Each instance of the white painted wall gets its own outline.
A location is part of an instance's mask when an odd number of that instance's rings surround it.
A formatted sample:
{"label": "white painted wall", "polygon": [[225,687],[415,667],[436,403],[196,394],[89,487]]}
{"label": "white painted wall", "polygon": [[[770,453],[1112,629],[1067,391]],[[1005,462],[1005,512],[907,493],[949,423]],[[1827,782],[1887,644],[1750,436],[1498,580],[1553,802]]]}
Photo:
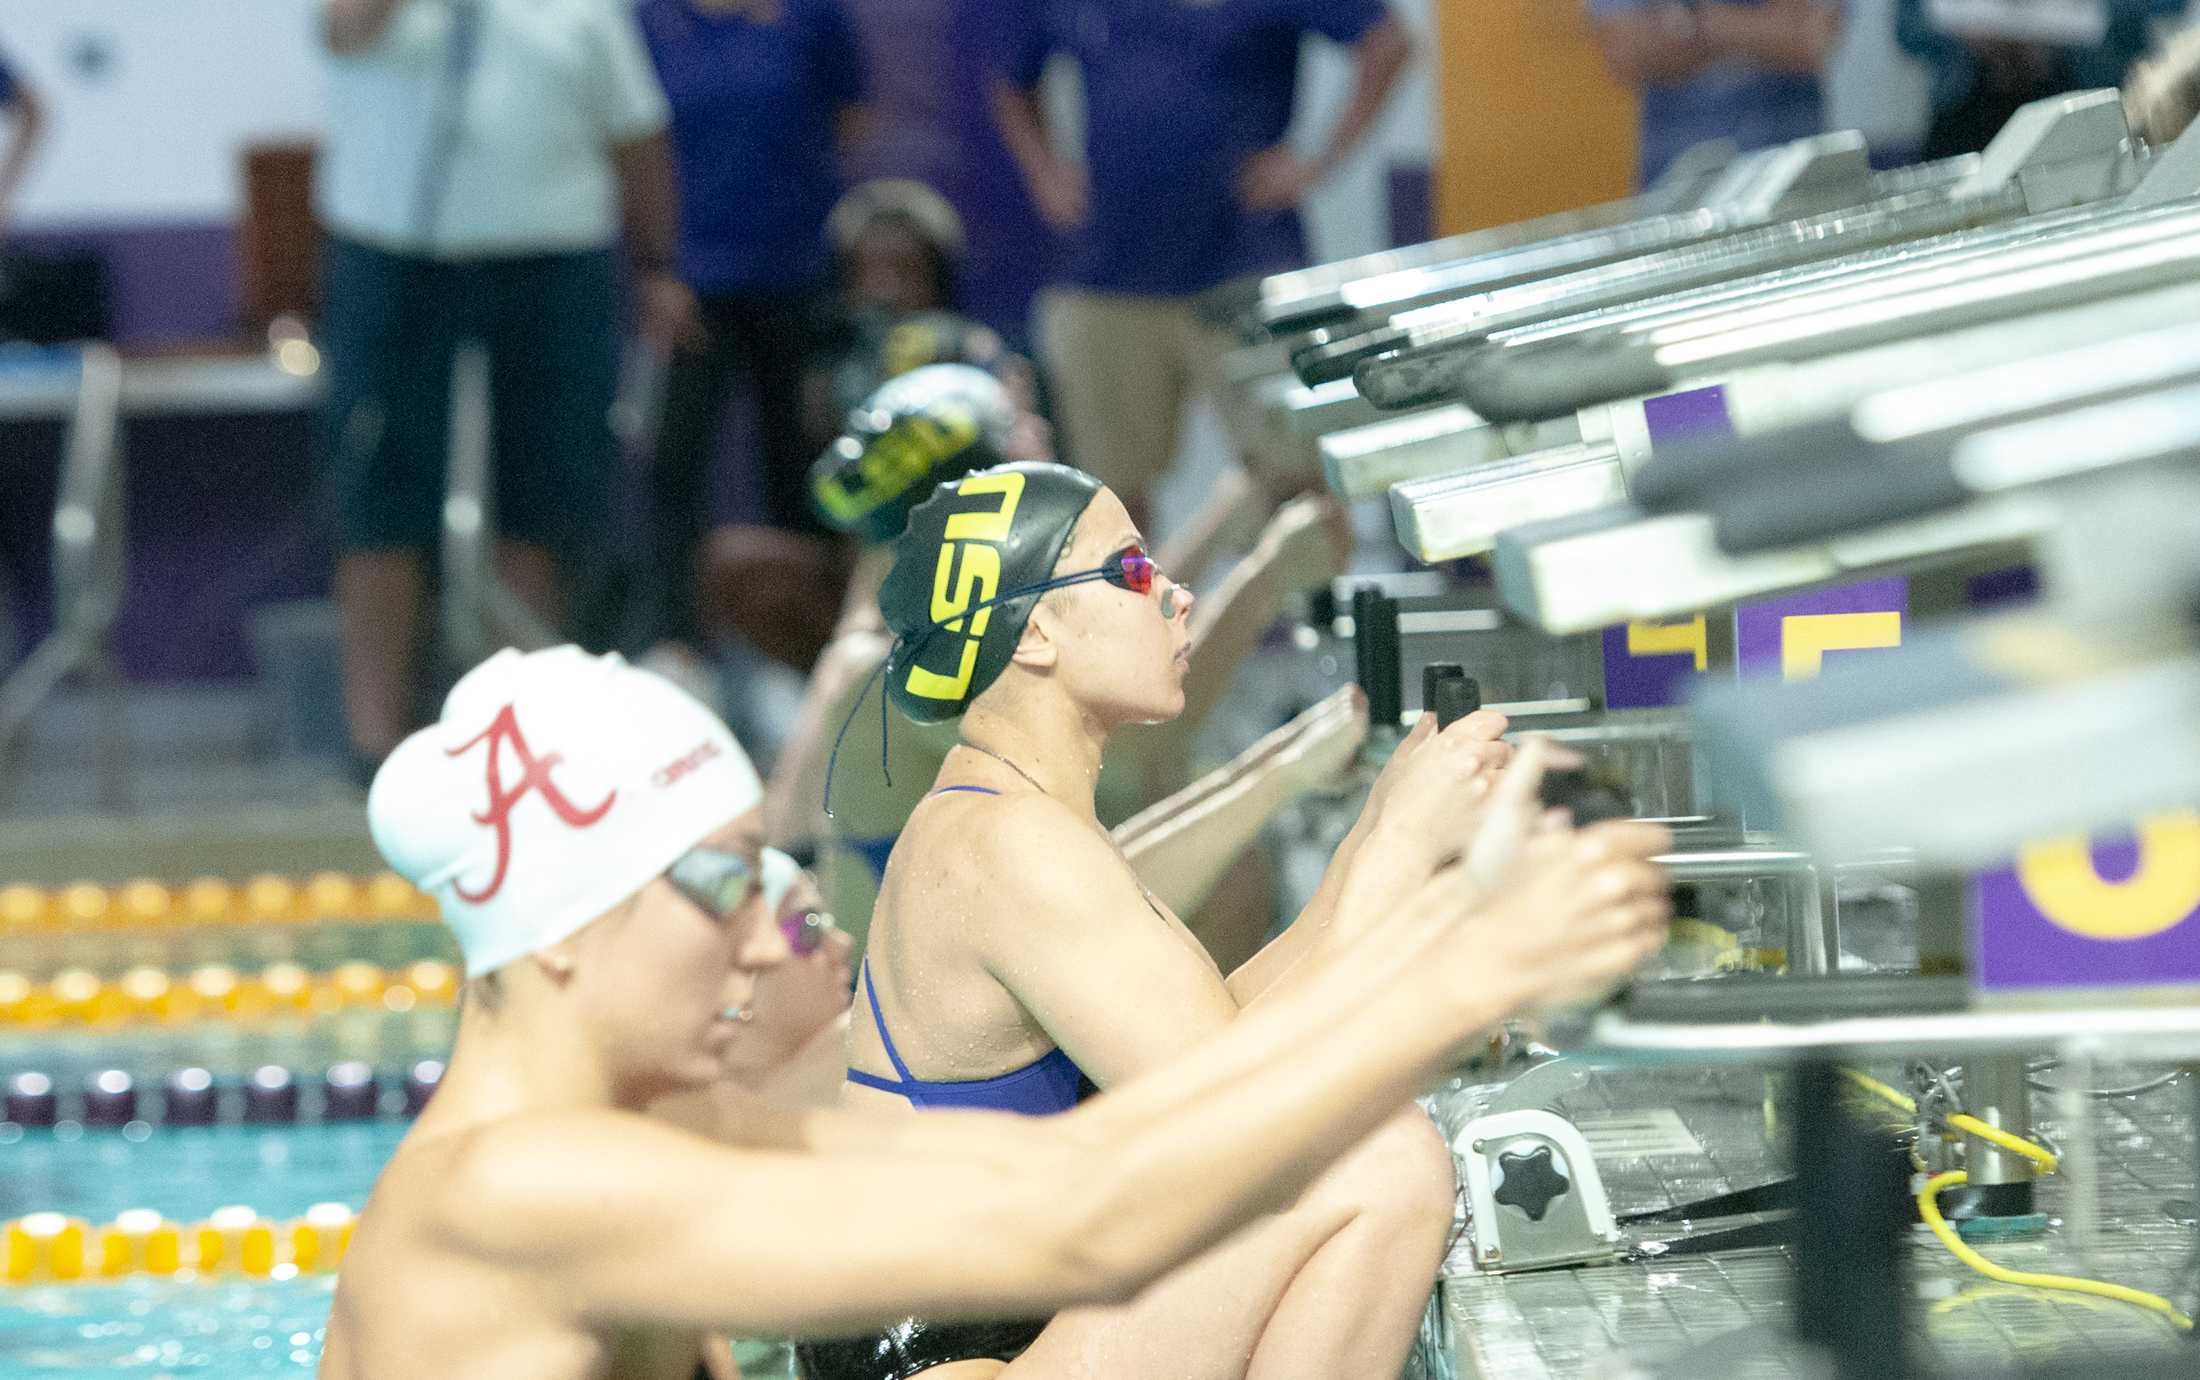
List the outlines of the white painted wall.
{"label": "white painted wall", "polygon": [[[313,131],[321,124],[321,79],[312,27],[316,0],[9,0],[0,7],[0,44],[16,67],[47,96],[51,132],[24,187],[19,212],[24,228],[92,223],[226,220],[238,211],[240,148],[251,139]],[[87,49],[106,53],[105,66],[88,69],[80,59]]]}

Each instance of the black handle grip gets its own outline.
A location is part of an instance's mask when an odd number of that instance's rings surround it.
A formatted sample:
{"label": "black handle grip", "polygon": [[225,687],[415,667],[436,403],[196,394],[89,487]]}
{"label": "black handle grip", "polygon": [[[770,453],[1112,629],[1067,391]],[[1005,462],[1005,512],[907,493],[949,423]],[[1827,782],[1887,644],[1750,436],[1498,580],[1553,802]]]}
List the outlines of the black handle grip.
{"label": "black handle grip", "polygon": [[1332,293],[1310,301],[1262,309],[1262,323],[1272,337],[1292,334],[1317,329],[1347,328],[1362,315]]}
{"label": "black handle grip", "polygon": [[1479,339],[1467,339],[1369,359],[1356,366],[1353,375],[1356,387],[1368,401],[1382,410],[1405,410],[1453,401],[1458,397],[1473,351],[1484,344]]}
{"label": "black handle grip", "polygon": [[1291,363],[1299,379],[1310,388],[1354,377],[1356,368],[1364,361],[1384,356],[1406,347],[1411,341],[1404,331],[1383,329],[1365,333],[1339,337],[1327,332],[1315,332],[1316,338],[1291,353]]}
{"label": "black handle grip", "polygon": [[1674,375],[1647,343],[1593,330],[1580,335],[1509,346],[1487,345],[1467,352],[1458,380],[1458,398],[1485,420],[1500,424],[1558,417],[1593,404],[1663,391],[1673,386]]}
{"label": "black handle grip", "polygon": [[1467,675],[1463,667],[1456,663],[1432,663],[1424,667],[1422,708],[1436,713],[1440,731],[1481,708],[1481,695],[1478,682]]}
{"label": "black handle grip", "polygon": [[1926,516],[1958,506],[1973,495],[1957,477],[1944,445],[1939,455],[1893,455],[1864,464],[1829,464],[1799,472],[1790,467],[1766,475],[1762,481],[1732,488],[1706,504],[1720,549],[1738,555],[1827,540],[1855,531]]}
{"label": "black handle grip", "polygon": [[1403,714],[1397,601],[1384,594],[1378,586],[1368,585],[1356,589],[1353,596],[1354,637],[1357,677],[1367,699],[1371,724],[1397,726]]}

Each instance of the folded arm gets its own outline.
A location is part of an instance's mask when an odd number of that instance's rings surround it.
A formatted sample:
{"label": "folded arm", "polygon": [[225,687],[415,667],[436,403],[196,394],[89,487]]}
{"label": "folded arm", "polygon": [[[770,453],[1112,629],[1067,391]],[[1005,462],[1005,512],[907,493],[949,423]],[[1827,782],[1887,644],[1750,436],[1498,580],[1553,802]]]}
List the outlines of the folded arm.
{"label": "folded arm", "polygon": [[[1503,1018],[1536,989],[1502,962],[1490,963],[1465,993],[1440,938],[1459,912],[1453,879],[1430,885],[1414,941],[1369,949],[1287,1000],[1232,1024],[1193,1053],[1057,1119],[946,1112],[893,1119],[814,1113],[809,1132],[831,1152],[731,1150],[639,1116],[600,1112],[543,1115],[508,1123],[479,1137],[447,1184],[436,1211],[450,1245],[533,1277],[595,1327],[641,1324],[797,1335],[848,1333],[914,1313],[944,1318],[1031,1314],[1085,1301],[1116,1301],[1292,1194],[1450,1063],[1470,1031]],[[858,1148],[878,1135],[900,1136],[891,1149]]]}
{"label": "folded arm", "polygon": [[1739,61],[1774,72],[1815,73],[1822,69],[1838,42],[1843,12],[1840,0],[1770,0],[1764,5],[1748,6],[1708,0],[1698,5],[1662,4],[1599,15],[1592,20],[1592,30],[1612,77],[1623,85],[1638,88],[1687,82],[1716,64]]}

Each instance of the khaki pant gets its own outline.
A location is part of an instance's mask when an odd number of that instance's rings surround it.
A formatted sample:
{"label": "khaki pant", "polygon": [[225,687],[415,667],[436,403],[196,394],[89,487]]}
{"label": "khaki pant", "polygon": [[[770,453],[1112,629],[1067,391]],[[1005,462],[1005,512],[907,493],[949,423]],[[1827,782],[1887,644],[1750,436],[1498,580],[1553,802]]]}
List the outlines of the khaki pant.
{"label": "khaki pant", "polygon": [[1154,297],[1055,287],[1042,294],[1038,303],[1038,339],[1063,429],[1065,458],[1109,485],[1142,522],[1154,486],[1178,454],[1185,415],[1193,398],[1204,396],[1217,406],[1237,460],[1246,460],[1260,442],[1257,422],[1221,385],[1223,359],[1236,345],[1230,337],[1198,320],[1190,297]]}

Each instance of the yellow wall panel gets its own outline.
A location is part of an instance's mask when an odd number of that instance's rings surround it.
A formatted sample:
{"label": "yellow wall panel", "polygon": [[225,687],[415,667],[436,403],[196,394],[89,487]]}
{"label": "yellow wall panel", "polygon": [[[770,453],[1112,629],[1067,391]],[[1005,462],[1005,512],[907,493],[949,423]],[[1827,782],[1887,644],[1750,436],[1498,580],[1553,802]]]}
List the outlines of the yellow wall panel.
{"label": "yellow wall panel", "polygon": [[1625,196],[1632,186],[1636,157],[1636,104],[1632,93],[1610,81],[1589,33],[1581,0],[1435,0],[1440,119],[1436,176],[1437,219],[1443,234],[1503,224]]}

